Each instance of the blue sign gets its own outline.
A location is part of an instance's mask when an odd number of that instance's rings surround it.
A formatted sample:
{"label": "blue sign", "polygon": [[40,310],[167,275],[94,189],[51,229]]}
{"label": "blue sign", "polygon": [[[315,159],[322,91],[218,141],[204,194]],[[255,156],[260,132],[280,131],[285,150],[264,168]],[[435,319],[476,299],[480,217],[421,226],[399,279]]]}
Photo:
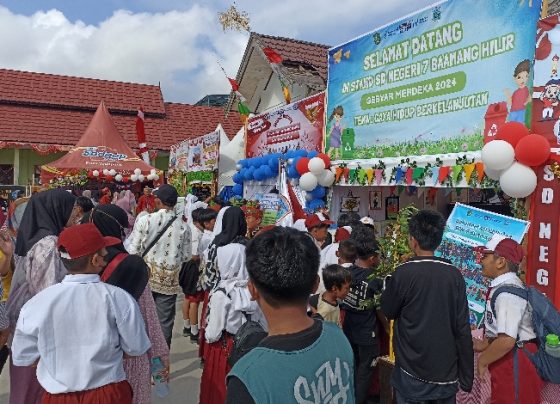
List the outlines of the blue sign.
{"label": "blue sign", "polygon": [[[535,51],[535,34],[541,8],[541,1],[525,2],[506,0],[449,0],[437,4],[329,50],[326,125],[326,151],[334,158],[347,160],[405,156],[433,155],[481,150],[487,123],[498,125],[506,121],[530,122],[530,98],[532,82],[532,62]],[[503,111],[503,116],[496,116],[495,111]]]}

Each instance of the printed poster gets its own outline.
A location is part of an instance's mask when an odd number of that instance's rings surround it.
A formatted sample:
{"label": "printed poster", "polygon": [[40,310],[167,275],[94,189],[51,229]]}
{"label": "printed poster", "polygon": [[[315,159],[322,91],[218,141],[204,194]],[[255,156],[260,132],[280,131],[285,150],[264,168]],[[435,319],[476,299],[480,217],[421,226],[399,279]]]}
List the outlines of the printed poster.
{"label": "printed poster", "polygon": [[532,132],[545,136],[549,141],[552,148],[560,148],[560,78],[558,70],[558,66],[560,59],[560,22],[557,15],[553,15],[538,22],[538,29],[536,35],[536,48],[534,68],[534,90],[532,94],[533,99],[532,112]]}
{"label": "printed poster", "polygon": [[433,155],[481,150],[483,142],[491,139],[500,125],[507,121],[530,123],[530,100],[533,73],[532,62],[535,52],[535,32],[541,9],[541,1],[483,0],[448,0],[429,7],[329,50],[325,150],[334,158],[349,160],[405,156]]}
{"label": "printed poster", "polygon": [[203,171],[203,137],[197,137],[188,141],[188,152],[187,171],[190,172]]}
{"label": "printed poster", "polygon": [[273,153],[281,153],[291,150],[301,149],[309,151],[315,150],[320,152],[322,148],[323,138],[324,112],[324,93],[318,94],[282,107],[273,111],[258,115],[248,120],[246,144],[246,157],[248,158],[266,155]]}
{"label": "printed poster", "polygon": [[260,209],[263,210],[263,218],[261,224],[262,226],[275,225],[282,220],[283,220],[286,215],[290,213],[290,206],[287,200],[282,195],[271,193],[267,193],[263,194],[259,193],[252,197],[259,202]]}
{"label": "printed poster", "polygon": [[218,164],[220,143],[220,131],[215,131],[208,134],[203,137],[203,159],[204,171],[212,171],[218,168]]}
{"label": "printed poster", "polygon": [[501,215],[458,203],[457,203],[447,221],[446,228],[441,245],[436,252],[436,255],[450,260],[461,272],[465,279],[467,290],[467,299],[469,304],[471,325],[481,326],[484,316],[486,294],[490,281],[482,276],[481,266],[478,262],[478,258],[472,247],[484,245],[491,239],[494,234],[500,234],[521,243],[529,227],[529,222]]}
{"label": "printed poster", "polygon": [[175,145],[171,146],[170,150],[169,165],[169,170],[175,170],[186,171],[187,165],[189,145],[189,141],[187,140]]}

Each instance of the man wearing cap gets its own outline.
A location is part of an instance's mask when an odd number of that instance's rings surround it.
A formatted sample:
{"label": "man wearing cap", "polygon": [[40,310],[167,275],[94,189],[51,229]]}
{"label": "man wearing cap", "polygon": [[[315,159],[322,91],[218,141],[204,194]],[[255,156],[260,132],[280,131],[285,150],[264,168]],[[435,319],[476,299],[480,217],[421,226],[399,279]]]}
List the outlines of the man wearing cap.
{"label": "man wearing cap", "polygon": [[320,250],[327,239],[328,235],[328,229],[330,225],[334,223],[334,222],[330,220],[321,213],[316,213],[308,216],[305,220],[305,226],[308,232],[313,238],[318,249]]}
{"label": "man wearing cap", "polygon": [[[476,249],[481,256],[482,274],[491,280],[489,295],[486,305],[485,320],[485,337],[483,341],[473,340],[475,351],[481,352],[478,361],[478,374],[482,377],[489,369],[491,378],[492,403],[501,404],[511,403],[536,404],[541,403],[540,394],[543,384],[534,366],[526,354],[525,349],[532,353],[537,352],[536,335],[532,325],[532,312],[527,306],[527,301],[517,296],[505,292],[498,295],[495,301],[495,314],[492,310],[490,303],[493,295],[500,286],[507,285],[523,288],[525,284],[516,276],[524,256],[523,248],[514,240],[498,235],[494,235],[487,245]],[[517,374],[517,402],[515,389],[514,366],[515,356],[517,356],[518,367]],[[516,345],[523,348],[515,349]]]}
{"label": "man wearing cap", "polygon": [[149,213],[153,213],[156,207],[155,204],[155,197],[152,193],[152,189],[146,185],[143,190],[143,195],[138,199],[138,203],[136,209],[136,213],[137,215],[144,211]]}
{"label": "man wearing cap", "polygon": [[46,391],[42,403],[93,402],[132,403],[132,392],[123,368],[123,355],[141,356],[151,347],[139,308],[133,297],[123,290],[107,283],[100,282],[99,272],[105,267],[104,257],[107,253],[106,247],[121,243],[120,239],[112,237],[103,237],[95,225],[88,223],[67,228],[59,235],[58,250],[68,273],[61,283],[49,287],[38,293],[23,306],[17,324],[12,345],[12,358],[14,366],[29,366],[37,364],[37,380]]}
{"label": "man wearing cap", "polygon": [[158,315],[167,344],[170,346],[175,315],[176,295],[182,291],[179,283],[179,274],[183,263],[191,260],[191,234],[188,224],[182,220],[182,215],[175,214],[175,207],[179,195],[173,186],[165,184],[153,191],[155,199],[155,212],[138,218],[130,237],[129,253],[141,255],[151,270],[151,274],[149,282],[156,305]]}

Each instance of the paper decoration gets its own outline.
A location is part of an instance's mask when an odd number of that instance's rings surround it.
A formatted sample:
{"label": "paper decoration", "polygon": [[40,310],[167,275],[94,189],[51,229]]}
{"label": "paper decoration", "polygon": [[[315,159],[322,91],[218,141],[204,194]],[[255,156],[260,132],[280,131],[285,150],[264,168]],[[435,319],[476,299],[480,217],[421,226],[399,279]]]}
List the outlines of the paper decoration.
{"label": "paper decoration", "polygon": [[454,185],[458,182],[458,178],[460,174],[463,169],[463,167],[462,165],[452,166],[452,182]]}
{"label": "paper decoration", "polygon": [[413,170],[412,168],[408,168],[407,170],[406,168],[406,172],[405,176],[407,185],[411,185],[413,181]]}
{"label": "paper decoration", "polygon": [[371,185],[373,180],[374,172],[373,168],[368,168],[366,171],[367,179],[369,184]]}
{"label": "paper decoration", "polygon": [[376,169],[375,172],[375,180],[378,186],[379,185],[380,185],[383,178],[383,170],[381,169]]}
{"label": "paper decoration", "polygon": [[475,164],[475,165],[477,173],[477,178],[479,183],[481,183],[484,177],[484,164],[481,162],[479,162]]}
{"label": "paper decoration", "polygon": [[467,185],[469,184],[471,177],[476,165],[473,163],[471,164],[467,164],[463,166],[465,173],[465,179],[467,183]]}
{"label": "paper decoration", "polygon": [[437,185],[439,176],[440,168],[441,167],[432,167],[431,170],[431,178],[433,181],[433,185]]}
{"label": "paper decoration", "polygon": [[413,169],[413,173],[412,177],[414,181],[418,181],[421,178],[425,171],[425,168],[421,167],[418,167]]}
{"label": "paper decoration", "polygon": [[443,166],[445,167],[440,167],[438,178],[438,182],[442,183],[446,180],[449,175],[451,167],[447,166]]}

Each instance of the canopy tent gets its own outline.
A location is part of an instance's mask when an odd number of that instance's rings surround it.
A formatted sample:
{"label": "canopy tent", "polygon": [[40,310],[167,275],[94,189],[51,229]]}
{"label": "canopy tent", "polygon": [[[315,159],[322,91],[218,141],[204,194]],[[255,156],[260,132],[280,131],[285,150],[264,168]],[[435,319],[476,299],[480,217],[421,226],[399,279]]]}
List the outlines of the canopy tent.
{"label": "canopy tent", "polygon": [[127,176],[133,174],[136,169],[140,170],[144,176],[149,175],[155,168],[145,163],[127,144],[118,131],[103,101],[102,101],[87,128],[79,141],[66,155],[55,161],[41,166],[41,178],[44,184],[53,178],[74,174],[82,170],[92,171],[115,170],[116,174]]}

